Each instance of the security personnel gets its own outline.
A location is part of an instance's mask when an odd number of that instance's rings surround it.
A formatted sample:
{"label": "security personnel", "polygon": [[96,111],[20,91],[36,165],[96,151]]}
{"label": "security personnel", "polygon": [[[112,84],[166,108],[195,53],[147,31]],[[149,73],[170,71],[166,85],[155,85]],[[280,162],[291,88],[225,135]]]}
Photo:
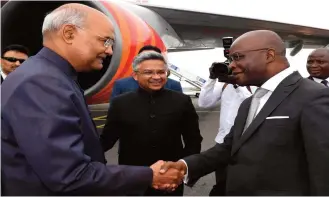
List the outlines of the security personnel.
{"label": "security personnel", "polygon": [[[167,67],[165,59],[161,54],[152,51],[150,52],[144,52],[135,57],[133,62],[134,76],[139,84],[139,89],[135,92],[131,92],[120,95],[113,99],[108,111],[107,121],[101,136],[101,141],[104,151],[111,149],[119,138],[120,139],[119,164],[130,165],[148,166],[159,160],[170,161],[175,161],[184,156],[195,154],[200,152],[201,148],[202,137],[200,133],[197,114],[189,96],[170,90],[164,88],[167,78]],[[150,195],[154,196],[159,195],[166,195],[183,196],[183,185],[180,185],[174,192],[168,193],[150,188],[146,191],[145,195]],[[183,136],[184,146],[181,138]]]}

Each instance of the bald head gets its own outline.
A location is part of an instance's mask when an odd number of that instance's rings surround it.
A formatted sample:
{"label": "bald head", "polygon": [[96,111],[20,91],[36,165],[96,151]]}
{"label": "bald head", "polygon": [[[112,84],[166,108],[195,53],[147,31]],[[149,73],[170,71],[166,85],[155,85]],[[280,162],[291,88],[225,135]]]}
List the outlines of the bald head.
{"label": "bald head", "polygon": [[285,49],[285,45],[281,38],[275,32],[266,30],[258,30],[256,31],[251,31],[244,34],[237,38],[233,43],[230,49],[230,56],[233,61],[230,65],[233,73],[236,77],[239,85],[251,85],[260,86],[271,77],[285,69],[289,66],[289,64],[285,56],[286,51]]}
{"label": "bald head", "polygon": [[329,76],[329,49],[327,48],[318,48],[311,52],[312,53],[308,56],[307,63],[307,69],[311,77],[313,77],[321,79],[327,79]]}
{"label": "bald head", "polygon": [[[329,58],[329,48],[320,48],[313,50],[310,54],[309,56],[322,56],[326,58]],[[328,60],[329,62],[329,59]]]}
{"label": "bald head", "polygon": [[253,49],[270,48],[274,49],[276,53],[285,56],[286,51],[284,42],[282,40],[278,34],[272,31],[266,30],[258,30],[254,31],[251,31],[244,34],[237,38],[233,44],[232,47],[233,49],[234,44],[239,44],[239,47],[241,44],[242,49],[248,50]]}

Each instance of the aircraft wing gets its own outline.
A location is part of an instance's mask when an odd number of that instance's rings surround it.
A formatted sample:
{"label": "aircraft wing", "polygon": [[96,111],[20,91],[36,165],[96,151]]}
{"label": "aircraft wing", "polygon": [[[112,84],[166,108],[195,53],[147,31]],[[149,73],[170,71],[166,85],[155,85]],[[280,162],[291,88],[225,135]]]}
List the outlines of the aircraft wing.
{"label": "aircraft wing", "polygon": [[222,47],[222,42],[221,38],[229,36],[235,38],[248,31],[262,29],[272,30],[278,33],[284,40],[288,48],[302,47],[303,48],[316,48],[325,46],[329,44],[329,30],[297,25],[261,20],[246,18],[224,15],[204,13],[200,12],[176,9],[160,7],[160,6],[140,4],[140,6],[144,7],[156,13],[164,19],[173,29],[177,34],[180,39],[180,42],[171,42],[168,47],[168,51],[172,50],[175,51],[182,51],[190,49]]}

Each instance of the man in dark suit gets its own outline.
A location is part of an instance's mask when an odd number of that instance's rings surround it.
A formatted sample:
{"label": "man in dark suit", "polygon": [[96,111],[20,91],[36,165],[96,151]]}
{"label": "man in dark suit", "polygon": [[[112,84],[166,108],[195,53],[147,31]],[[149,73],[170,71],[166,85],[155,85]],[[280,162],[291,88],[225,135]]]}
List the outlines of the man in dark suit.
{"label": "man in dark suit", "polygon": [[15,44],[11,45],[10,45],[4,48],[1,53],[1,83],[4,81],[7,76],[17,68],[27,59],[28,59],[29,54],[29,50],[24,46]]}
{"label": "man in dark suit", "polygon": [[[142,194],[149,186],[160,187],[167,178],[159,175],[161,161],[149,167],[133,166],[107,166],[98,135],[91,118],[83,94],[76,80],[78,72],[102,69],[102,59],[112,54],[112,47],[114,40],[114,30],[111,22],[104,14],[93,8],[80,4],[65,4],[52,12],[45,17],[42,30],[44,46],[39,53],[27,60],[22,65],[9,75],[2,85],[1,120],[1,133],[2,195],[11,195],[113,195]],[[172,171],[172,176],[181,176],[178,172]]]}
{"label": "man in dark suit", "polygon": [[312,51],[307,60],[307,69],[310,75],[308,78],[311,80],[324,85],[329,88],[329,49],[327,48],[320,48],[313,51]]}
{"label": "man in dark suit", "polygon": [[[139,86],[137,81],[135,80],[133,76],[131,76],[129,77],[120,79],[116,81],[115,81],[110,99],[111,102],[113,98],[121,94],[132,91],[136,91],[137,90]],[[169,89],[183,93],[182,88],[180,82],[176,81],[172,79],[168,78],[164,88]],[[139,50],[138,54],[142,53],[143,52],[153,51],[157,52],[161,54],[161,50],[157,47],[150,45],[146,45]],[[168,77],[170,72],[168,72]]]}
{"label": "man in dark suit", "polygon": [[[170,90],[164,88],[167,78],[167,66],[164,58],[160,53],[152,52],[144,52],[135,57],[133,64],[136,79],[139,83],[139,87],[137,91],[124,94],[114,98],[109,108],[107,119],[104,129],[101,136],[101,142],[105,152],[113,147],[117,140],[120,140],[119,159],[119,164],[128,165],[148,166],[159,160],[176,160],[182,157],[198,153],[200,153],[202,139],[199,128],[198,121],[198,116],[196,112],[189,96]],[[153,196],[158,195],[170,195],[179,196],[183,195],[183,184],[175,192],[169,193],[162,191],[149,188],[144,195],[149,195]],[[183,146],[182,137],[184,141]]]}
{"label": "man in dark suit", "polygon": [[245,33],[235,40],[230,50],[231,66],[237,85],[254,85],[259,87],[253,96],[245,100],[240,107],[234,125],[222,144],[217,144],[212,148],[202,153],[187,157],[177,162],[168,162],[163,167],[163,173],[169,168],[176,168],[186,174],[187,181],[191,184],[199,178],[224,166],[228,167],[227,172],[226,191],[227,195],[329,195],[329,121],[329,89],[321,85],[304,78],[296,71],[291,70],[285,55],[285,46],[280,37],[274,32],[263,30],[258,30]]}

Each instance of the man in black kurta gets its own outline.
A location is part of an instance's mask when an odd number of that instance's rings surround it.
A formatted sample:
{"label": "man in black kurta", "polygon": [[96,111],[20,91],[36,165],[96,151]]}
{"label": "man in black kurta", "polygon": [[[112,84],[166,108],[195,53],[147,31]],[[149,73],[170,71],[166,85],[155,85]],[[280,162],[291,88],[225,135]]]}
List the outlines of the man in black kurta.
{"label": "man in black kurta", "polygon": [[[119,159],[119,164],[126,165],[130,165],[149,166],[159,160],[170,161],[175,161],[183,157],[194,154],[199,153],[201,149],[202,136],[200,134],[197,114],[189,96],[170,90],[163,88],[167,80],[167,69],[166,62],[161,54],[154,52],[145,52],[138,55],[133,62],[134,76],[140,85],[137,91],[124,94],[114,98],[109,108],[107,119],[101,138],[104,151],[111,149],[119,138],[120,142]],[[144,195],[170,195],[179,196],[183,195],[183,183],[173,192],[167,192],[149,188]]]}

